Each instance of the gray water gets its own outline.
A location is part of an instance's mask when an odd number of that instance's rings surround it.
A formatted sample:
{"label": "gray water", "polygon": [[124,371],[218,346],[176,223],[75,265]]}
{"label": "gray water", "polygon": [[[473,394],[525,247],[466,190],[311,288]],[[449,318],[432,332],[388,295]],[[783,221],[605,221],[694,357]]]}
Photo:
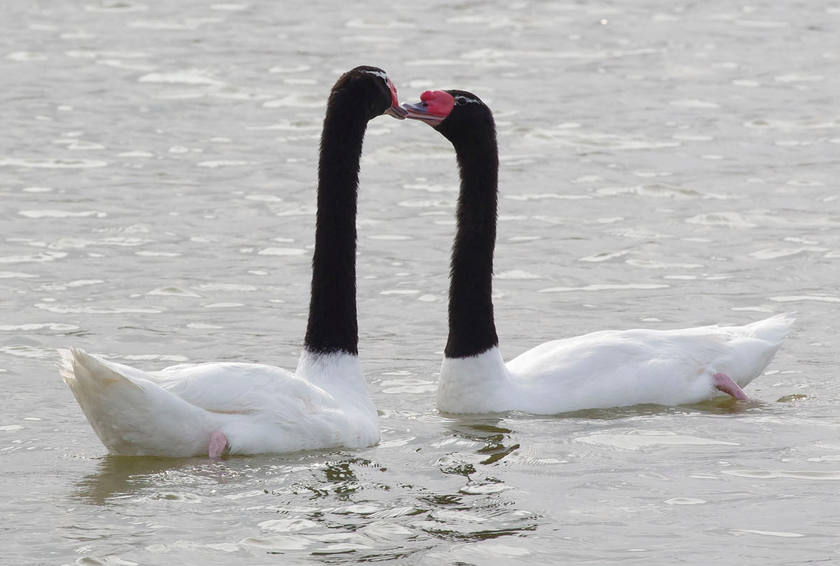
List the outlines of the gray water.
{"label": "gray water", "polygon": [[[413,564],[831,564],[840,561],[840,384],[837,335],[840,331],[840,186],[840,5],[836,0],[678,3],[401,2],[333,3],[73,2],[4,1],[0,9],[0,215],[0,381],[4,398],[0,421],[0,564],[284,564],[386,562]],[[778,312],[796,312],[796,327],[763,376],[747,388],[751,402],[718,401],[677,408],[649,406],[544,417],[516,414],[452,419],[436,412],[433,398],[446,329],[447,260],[458,183],[450,144],[424,124],[379,118],[370,124],[362,167],[359,213],[358,299],[362,363],[382,418],[382,443],[369,449],[230,459],[223,461],[109,458],[56,370],[56,348],[76,346],[149,370],[184,361],[240,360],[295,367],[306,320],[319,131],[328,90],[340,73],[361,63],[382,66],[407,102],[429,88],[468,88],[495,109],[501,153],[500,215],[494,292],[501,349],[509,358],[543,341],[605,328],[674,328],[717,323],[746,323]]]}

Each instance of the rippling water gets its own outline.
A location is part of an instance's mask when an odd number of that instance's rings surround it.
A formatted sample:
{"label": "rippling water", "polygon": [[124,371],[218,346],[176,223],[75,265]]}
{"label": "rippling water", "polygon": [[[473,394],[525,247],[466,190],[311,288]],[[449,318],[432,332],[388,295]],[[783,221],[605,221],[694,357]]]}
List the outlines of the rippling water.
{"label": "rippling water", "polygon": [[[0,240],[0,379],[6,399],[0,418],[0,500],[3,564],[233,564],[401,562],[416,564],[590,563],[594,564],[833,563],[840,560],[840,426],[837,341],[840,300],[839,106],[840,6],[836,1],[725,3],[434,3],[241,3],[27,2],[5,1],[0,20],[0,116],[0,191],[3,231]],[[753,401],[595,411],[553,417],[444,418],[434,410],[433,395],[446,329],[447,256],[458,183],[449,143],[423,124],[376,119],[366,139],[359,210],[358,284],[362,361],[382,416],[383,442],[370,449],[207,461],[109,458],[56,371],[56,347],[79,346],[150,370],[181,361],[241,360],[295,367],[307,311],[318,136],[328,90],[339,73],[361,63],[386,68],[406,101],[428,88],[465,88],[478,93],[496,112],[502,162],[495,296],[502,350],[508,358],[544,340],[606,328],[670,328],[719,322],[744,323],[778,312],[795,311],[799,321],[766,374],[748,388]]]}

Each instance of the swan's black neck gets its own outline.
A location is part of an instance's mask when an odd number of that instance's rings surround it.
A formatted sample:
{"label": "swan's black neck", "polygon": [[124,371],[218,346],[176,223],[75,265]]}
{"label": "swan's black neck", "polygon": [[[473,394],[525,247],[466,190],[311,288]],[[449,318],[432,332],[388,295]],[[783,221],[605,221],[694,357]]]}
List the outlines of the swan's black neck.
{"label": "swan's black neck", "polygon": [[493,312],[492,289],[493,256],[496,233],[498,154],[493,119],[488,110],[486,118],[468,128],[462,128],[457,132],[446,132],[442,124],[438,129],[452,142],[456,152],[461,179],[457,213],[457,229],[452,251],[449,302],[449,334],[444,356],[451,358],[462,358],[476,355],[498,345]]}
{"label": "swan's black neck", "polygon": [[324,123],[320,150],[316,229],[309,317],[304,343],[306,350],[315,353],[358,353],[358,334],[355,285],[356,215],[359,164],[369,111],[352,97],[338,90],[333,92],[330,98]]}

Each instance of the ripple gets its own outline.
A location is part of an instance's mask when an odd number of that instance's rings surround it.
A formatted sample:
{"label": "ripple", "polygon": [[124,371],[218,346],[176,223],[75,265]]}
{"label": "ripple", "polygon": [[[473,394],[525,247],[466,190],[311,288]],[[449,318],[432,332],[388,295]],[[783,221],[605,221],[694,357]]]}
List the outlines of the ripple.
{"label": "ripple", "polygon": [[397,203],[397,206],[412,208],[453,208],[456,202],[449,200],[424,199],[409,199]]}
{"label": "ripple", "polygon": [[216,18],[205,18],[197,19],[193,18],[178,22],[174,21],[150,20],[137,20],[126,23],[127,27],[135,29],[150,30],[173,31],[189,31],[196,30],[206,23],[217,23],[223,20]]}
{"label": "ripple", "polygon": [[197,164],[198,167],[212,168],[231,167],[237,167],[242,166],[253,165],[255,162],[240,160],[211,160],[209,161],[202,161]]}
{"label": "ripple", "polygon": [[437,383],[432,381],[419,379],[401,379],[399,380],[384,380],[381,382],[382,392],[386,394],[401,394],[408,393],[421,395],[431,393],[437,390]]}
{"label": "ripple", "polygon": [[583,132],[579,130],[566,128],[559,129],[536,129],[526,136],[529,137],[550,140],[557,144],[584,149],[636,150],[647,149],[660,149],[680,147],[681,143],[677,141],[658,141],[635,137],[613,134],[594,132]]}
{"label": "ripple", "polygon": [[243,197],[247,200],[261,202],[282,202],[283,198],[276,195],[270,194],[250,194]]}
{"label": "ripple", "polygon": [[258,255],[277,256],[293,256],[305,254],[305,250],[300,248],[272,247],[264,248],[257,252]]}
{"label": "ripple", "polygon": [[812,252],[827,252],[828,248],[812,247],[802,247],[800,248],[774,248],[758,250],[749,254],[752,257],[763,260],[769,260],[795,256],[803,253]]}
{"label": "ripple", "polygon": [[24,345],[11,345],[9,346],[0,347],[0,353],[2,353],[21,358],[38,359],[54,359],[56,354],[55,348],[42,348]]}
{"label": "ripple", "polygon": [[139,307],[107,307],[85,306],[66,306],[49,303],[36,303],[33,307],[46,311],[61,314],[159,314],[166,311],[157,308]]}
{"label": "ripple", "polygon": [[192,85],[220,86],[226,84],[209,76],[206,72],[195,69],[189,69],[181,71],[175,71],[167,73],[162,73],[158,72],[145,74],[137,79],[140,83],[167,84]]}
{"label": "ripple", "polygon": [[554,199],[559,200],[584,200],[593,198],[589,195],[565,194],[551,193],[525,193],[527,194],[513,195],[506,195],[505,198],[509,200],[519,201],[548,200]]}
{"label": "ripple", "polygon": [[228,3],[218,3],[210,5],[210,9],[216,11],[244,11],[250,8],[250,4]]}
{"label": "ripple", "polygon": [[274,532],[297,532],[303,530],[314,528],[320,526],[316,523],[307,519],[278,519],[274,520],[269,520],[258,523],[258,527],[263,530]]}
{"label": "ripple", "polygon": [[26,168],[43,169],[77,169],[107,167],[109,163],[101,160],[83,159],[40,159],[32,158],[28,159],[24,158],[0,158],[0,167],[7,166]]}
{"label": "ripple", "polygon": [[292,64],[294,65],[277,66],[271,67],[268,72],[271,73],[298,73],[308,71],[311,69],[311,66],[306,64]]}
{"label": "ripple", "polygon": [[161,492],[143,498],[149,500],[171,501],[194,504],[199,504],[203,502],[203,498],[195,493],[189,492]]}
{"label": "ripple", "polygon": [[211,324],[203,323],[189,323],[185,326],[188,328],[201,330],[205,330],[220,329],[224,328],[223,326]]}
{"label": "ripple", "polygon": [[513,488],[510,486],[500,483],[492,483],[471,483],[459,489],[459,492],[468,495],[485,495],[499,493]]}
{"label": "ripple", "polygon": [[713,141],[715,138],[712,136],[704,134],[679,133],[673,135],[672,138],[676,140],[685,141]]}
{"label": "ripple", "polygon": [[20,62],[41,61],[47,61],[47,56],[39,53],[35,53],[26,51],[19,51],[17,52],[13,52],[6,55],[5,58],[12,61]]}
{"label": "ripple", "polygon": [[693,505],[704,504],[708,501],[701,499],[697,498],[683,497],[679,497],[666,500],[665,503],[669,505]]}
{"label": "ripple", "polygon": [[116,0],[109,2],[103,2],[99,4],[86,4],[84,7],[85,11],[99,13],[117,13],[148,11],[148,6],[144,4],[130,2],[123,0]]}
{"label": "ripple", "polygon": [[5,256],[0,257],[0,264],[7,263],[36,263],[49,262],[65,258],[69,254],[62,252],[46,251],[48,252],[40,252],[36,254],[25,255]]}
{"label": "ripple", "polygon": [[265,126],[249,126],[245,129],[253,131],[272,131],[276,130],[283,131],[308,132],[316,132],[321,130],[321,124],[306,122],[297,120],[295,121],[282,121],[278,123]]}
{"label": "ripple", "polygon": [[580,258],[578,261],[598,263],[620,258],[625,256],[630,252],[625,250],[626,251],[608,252],[603,252],[593,255]]}
{"label": "ripple", "polygon": [[786,75],[782,75],[774,77],[775,82],[788,83],[811,82],[822,82],[826,78],[822,75],[811,75],[791,74]]}
{"label": "ripple", "polygon": [[504,536],[521,534],[536,529],[536,517],[530,512],[522,511],[495,510],[481,515],[470,510],[444,509],[440,509],[430,512],[428,520],[413,522],[411,526],[439,537],[458,540],[477,541],[484,541]]}
{"label": "ripple", "polygon": [[97,218],[106,218],[108,213],[96,211],[77,211],[77,212],[58,210],[44,209],[46,210],[22,210],[18,211],[18,214],[27,218],[36,219],[47,218],[51,219],[60,218],[65,218],[88,217],[94,216]]}
{"label": "ripple", "polygon": [[831,455],[819,457],[812,457],[807,459],[807,461],[812,462],[840,462],[840,454],[834,454],[836,455]]}
{"label": "ripple", "polygon": [[200,295],[191,291],[175,287],[162,287],[151,290],[145,294],[149,296],[170,296],[187,297],[200,298]]}
{"label": "ripple", "polygon": [[626,187],[607,187],[596,190],[596,194],[608,196],[615,196],[627,194],[632,194],[645,197],[664,198],[705,198],[707,196],[695,190],[673,185],[661,183],[649,184]]}
{"label": "ripple", "polygon": [[413,238],[407,235],[393,234],[377,234],[368,236],[368,239],[372,240],[393,241],[401,241],[412,240]]}
{"label": "ripple", "polygon": [[193,287],[194,289],[205,292],[214,292],[218,291],[223,292],[251,292],[259,290],[256,286],[247,284],[227,283],[207,283]]}
{"label": "ripple", "polygon": [[665,284],[643,283],[629,283],[627,284],[594,284],[578,287],[552,287],[539,290],[542,293],[551,293],[575,291],[600,291],[623,290],[652,290],[668,288],[671,286]]}
{"label": "ripple", "polygon": [[427,183],[409,183],[402,186],[407,189],[423,191],[431,193],[439,193],[443,192],[454,193],[458,191],[458,186],[453,185],[429,184]]}
{"label": "ripple", "polygon": [[736,212],[716,212],[697,215],[686,219],[685,223],[712,226],[723,226],[737,228],[752,228],[758,226],[741,214]]}
{"label": "ripple", "polygon": [[625,263],[632,266],[648,269],[694,269],[704,267],[703,264],[676,262],[666,262],[654,260],[636,259],[628,259]]}
{"label": "ripple", "polygon": [[20,331],[29,332],[43,330],[48,330],[58,332],[73,332],[78,330],[81,328],[75,325],[60,323],[24,323],[26,324],[12,325],[0,325],[0,331]]}
{"label": "ripple", "polygon": [[785,471],[771,470],[749,469],[738,469],[734,470],[722,470],[721,473],[732,476],[755,479],[796,479],[826,481],[827,480],[840,480],[840,470],[834,471]]}
{"label": "ripple", "polygon": [[840,297],[825,295],[789,295],[787,296],[778,296],[770,297],[771,301],[784,303],[791,302],[811,302],[834,303],[840,303]]}
{"label": "ripple", "polygon": [[718,103],[696,99],[681,99],[679,100],[674,100],[669,102],[669,105],[681,108],[704,109],[714,109],[719,108]]}
{"label": "ripple", "polygon": [[541,279],[541,276],[524,270],[509,270],[496,274],[495,277],[496,279],[507,280],[528,280]]}
{"label": "ripple", "polygon": [[39,276],[35,275],[21,272],[0,271],[0,279],[21,279],[36,278]]}
{"label": "ripple", "polygon": [[283,108],[287,107],[294,108],[322,108],[325,103],[323,99],[314,95],[292,94],[279,99],[274,99],[264,102],[262,106],[265,108]]}
{"label": "ripple", "polygon": [[574,438],[575,442],[594,445],[599,445],[630,450],[640,450],[645,448],[675,446],[691,446],[714,445],[739,446],[738,443],[687,435],[681,435],[668,431],[638,431],[634,430],[623,433],[611,434],[595,434]]}
{"label": "ripple", "polygon": [[385,290],[379,292],[380,295],[390,296],[391,295],[415,295],[420,293],[422,291],[415,289],[391,289]]}
{"label": "ripple", "polygon": [[349,28],[370,29],[382,29],[397,30],[416,29],[416,24],[409,22],[396,20],[389,18],[372,18],[361,17],[348,20],[344,25]]}
{"label": "ripple", "polygon": [[840,119],[836,119],[828,121],[822,120],[818,121],[812,120],[792,120],[770,119],[759,119],[746,122],[743,125],[749,128],[765,128],[781,130],[810,130],[833,129],[840,128]]}
{"label": "ripple", "polygon": [[134,252],[136,256],[145,257],[180,257],[182,254],[179,252],[168,252],[148,250],[142,250]]}
{"label": "ripple", "polygon": [[778,29],[785,28],[790,26],[789,22],[768,20],[748,20],[740,19],[735,21],[736,25],[743,27],[761,29]]}
{"label": "ripple", "polygon": [[248,547],[255,547],[261,550],[269,552],[280,552],[296,550],[304,550],[316,543],[297,535],[273,535],[275,536],[249,537],[241,540],[239,544]]}
{"label": "ripple", "polygon": [[732,531],[734,533],[755,534],[763,536],[777,537],[784,538],[798,538],[803,537],[806,535],[798,533],[779,531],[770,531],[747,529],[737,529]]}

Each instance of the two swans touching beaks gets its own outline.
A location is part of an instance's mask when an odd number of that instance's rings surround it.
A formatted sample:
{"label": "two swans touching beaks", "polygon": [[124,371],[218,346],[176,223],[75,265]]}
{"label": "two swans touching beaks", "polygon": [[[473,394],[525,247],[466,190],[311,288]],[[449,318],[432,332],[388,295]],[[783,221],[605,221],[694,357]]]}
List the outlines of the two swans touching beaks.
{"label": "two swans touching beaks", "polygon": [[505,363],[499,353],[491,295],[496,223],[498,158],[492,113],[476,95],[463,91],[425,92],[419,104],[399,106],[394,86],[381,68],[362,66],[343,74],[330,93],[321,140],[315,244],[309,316],[303,351],[294,373],[268,365],[244,363],[181,364],[150,373],[74,349],[62,350],[61,374],[102,442],[112,454],[174,456],[280,453],[311,449],[368,447],[380,441],[379,420],[359,363],[355,286],[355,215],[362,144],[368,120],[383,114],[426,121],[454,144],[461,177],[449,297],[449,331],[437,396],[438,410],[452,413],[480,413],[516,410],[541,414],[646,403],[669,405],[697,402],[722,393],[744,400],[743,388],[764,370],[788,332],[792,319],[782,314],[744,326],[703,327],[680,330],[603,331],[543,344]]}

